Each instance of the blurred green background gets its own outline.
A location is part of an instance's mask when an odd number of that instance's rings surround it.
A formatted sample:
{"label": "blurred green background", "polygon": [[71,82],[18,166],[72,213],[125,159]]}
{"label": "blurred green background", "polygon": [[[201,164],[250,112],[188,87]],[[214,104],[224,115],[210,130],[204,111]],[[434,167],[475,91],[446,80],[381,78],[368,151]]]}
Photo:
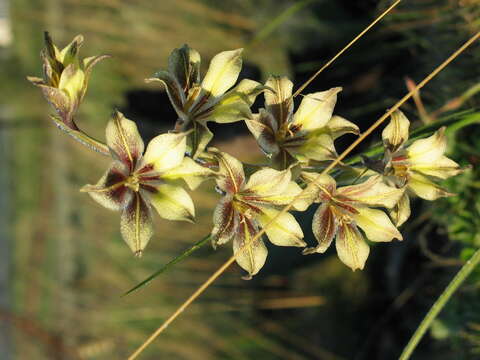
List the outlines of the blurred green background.
{"label": "blurred green background", "polygon": [[[361,0],[222,0],[0,0],[0,242],[0,359],[109,359],[125,359],[175,308],[231,254],[230,244],[214,251],[208,245],[141,290],[123,298],[123,293],[210,232],[212,211],[218,199],[210,181],[192,195],[196,201],[197,225],[156,220],[156,232],[142,259],[135,259],[119,235],[119,214],[104,210],[78,189],[98,179],[110,161],[86,149],[58,131],[48,119],[49,109],[40,92],[24,79],[26,75],[41,75],[40,51],[44,29],[49,31],[57,44],[64,46],[78,33],[84,34],[83,56],[107,53],[113,56],[95,68],[78,120],[81,127],[100,139],[112,109],[118,108],[137,122],[146,140],[173,126],[175,116],[163,91],[142,81],[158,69],[165,68],[170,51],[186,42],[202,54],[204,72],[211,57],[222,50],[245,47],[243,77],[263,81],[270,74],[289,75],[297,87],[339,50],[391,3],[387,1]],[[298,249],[271,247],[266,267],[251,281],[242,281],[240,268],[233,266],[142,355],[140,359],[332,359],[396,359],[423,316],[466,259],[480,246],[480,128],[480,48],[477,43],[447,68],[421,92],[422,107],[411,101],[401,107],[417,127],[449,117],[455,121],[449,134],[449,157],[472,169],[448,181],[448,188],[459,195],[431,203],[416,201],[411,219],[402,229],[405,241],[374,246],[364,272],[352,272],[337,259],[334,249],[323,255],[303,257]],[[363,131],[408,90],[406,78],[419,81],[480,28],[480,4],[478,0],[406,0],[310,85],[304,93],[343,86],[335,112],[358,124]],[[452,299],[412,358],[416,359],[480,359],[480,268]],[[242,123],[214,126],[217,146],[245,161],[261,161],[261,154]],[[313,208],[298,217],[310,243]],[[345,135],[337,144],[339,151],[354,138]],[[362,150],[379,141],[378,133],[362,146]]]}

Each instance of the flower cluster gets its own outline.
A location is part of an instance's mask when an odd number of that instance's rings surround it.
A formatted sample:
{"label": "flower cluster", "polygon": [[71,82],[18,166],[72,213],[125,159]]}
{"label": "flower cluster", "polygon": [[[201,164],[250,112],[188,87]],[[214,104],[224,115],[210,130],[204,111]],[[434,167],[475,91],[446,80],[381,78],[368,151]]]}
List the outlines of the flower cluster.
{"label": "flower cluster", "polygon": [[[96,185],[85,185],[82,190],[104,207],[121,212],[121,234],[135,255],[140,256],[153,234],[153,212],[168,220],[193,221],[195,213],[193,201],[180,180],[193,190],[203,181],[212,178],[222,196],[213,213],[213,229],[210,237],[214,248],[231,240],[236,261],[251,277],[259,272],[266,260],[268,251],[260,233],[264,233],[273,245],[304,248],[303,254],[324,253],[334,240],[339,259],[352,270],[363,269],[370,252],[368,242],[389,242],[394,239],[403,240],[398,228],[410,215],[410,196],[416,196],[428,200],[451,195],[436,182],[462,172],[458,164],[444,155],[446,148],[445,127],[428,137],[408,143],[410,121],[399,111],[394,112],[382,135],[385,150],[381,159],[365,159],[364,163],[349,166],[344,163],[334,168],[334,176],[316,173],[315,166],[321,162],[335,160],[338,156],[334,143],[337,138],[348,133],[359,135],[359,129],[355,124],[333,113],[340,87],[305,95],[294,113],[293,83],[286,77],[270,76],[264,85],[245,78],[236,85],[242,66],[241,49],[222,52],[214,56],[203,79],[200,74],[200,54],[186,45],[170,53],[167,70],[160,71],[146,81],[162,83],[178,118],[172,131],[155,137],[145,146],[135,123],[116,111],[106,126],[106,144],[83,137],[102,153],[112,157],[112,164]],[[63,50],[58,49],[46,34],[46,48],[42,51],[45,79],[28,78],[40,87],[62,123],[74,131],[78,130],[73,119],[85,94],[92,67],[106,56],[99,56],[80,60],[77,54],[83,40],[79,35]],[[206,125],[210,121],[224,124],[243,120],[269,161],[247,177],[241,161],[222,151],[208,146],[213,135]],[[319,204],[312,219],[312,230],[318,245],[308,248],[302,230],[294,215],[286,211],[285,206],[296,211],[304,211],[314,203]],[[339,183],[345,169],[361,175],[348,183]],[[263,92],[265,106],[253,113],[251,108],[257,96]]]}

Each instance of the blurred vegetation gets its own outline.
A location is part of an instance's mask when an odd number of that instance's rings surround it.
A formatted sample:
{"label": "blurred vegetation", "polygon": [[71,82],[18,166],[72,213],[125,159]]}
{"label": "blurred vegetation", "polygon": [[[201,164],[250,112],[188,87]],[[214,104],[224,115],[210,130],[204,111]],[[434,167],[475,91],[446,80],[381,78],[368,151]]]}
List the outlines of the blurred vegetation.
{"label": "blurred vegetation", "polygon": [[[1,318],[13,324],[15,359],[124,359],[188,294],[229,256],[231,250],[203,248],[140,291],[124,298],[120,295],[211,231],[211,212],[218,198],[208,183],[193,194],[197,205],[197,225],[181,224],[158,219],[156,235],[141,260],[134,259],[120,238],[117,215],[103,210],[77,189],[100,176],[108,162],[64,137],[48,122],[48,109],[38,91],[24,80],[26,75],[39,75],[43,31],[49,29],[56,42],[65,43],[79,32],[85,36],[84,56],[109,53],[114,57],[96,67],[81,113],[80,124],[101,139],[110,111],[117,106],[136,121],[147,138],[171,126],[175,120],[164,93],[142,80],[166,65],[170,51],[186,42],[202,54],[204,71],[210,58],[221,50],[245,47],[245,69],[241,76],[261,80],[270,74],[289,74],[298,86],[389,5],[389,1],[307,1],[295,11],[284,13],[299,3],[292,0],[175,0],[153,1],[89,0],[11,0],[14,44],[3,50],[0,89],[2,94],[0,131],[7,133],[12,147],[10,172],[14,214],[12,241],[13,252],[12,309],[1,309]],[[239,268],[232,267],[193,307],[144,353],[144,359],[396,359],[425,313],[461,265],[480,244],[480,207],[477,194],[480,186],[480,126],[472,125],[450,132],[449,157],[472,169],[448,181],[448,188],[459,195],[432,203],[415,201],[413,216],[403,229],[404,242],[375,245],[365,271],[353,273],[338,261],[333,250],[322,256],[305,257],[290,249],[272,248],[264,271],[250,282],[241,281]],[[480,7],[477,0],[406,0],[306,89],[307,93],[340,85],[344,87],[335,112],[357,123],[363,130],[408,90],[406,77],[418,82],[480,27]],[[480,268],[449,304],[415,354],[414,359],[478,359],[480,348]],[[447,68],[420,93],[421,106],[412,101],[402,108],[417,127],[456,113],[479,114],[480,50],[478,43]],[[232,135],[246,132],[242,124],[214,128],[223,141],[217,145],[245,160],[255,161],[260,155],[252,139]],[[314,208],[299,217],[309,241],[313,240],[309,227]],[[338,144],[341,150],[353,137],[347,137]]]}

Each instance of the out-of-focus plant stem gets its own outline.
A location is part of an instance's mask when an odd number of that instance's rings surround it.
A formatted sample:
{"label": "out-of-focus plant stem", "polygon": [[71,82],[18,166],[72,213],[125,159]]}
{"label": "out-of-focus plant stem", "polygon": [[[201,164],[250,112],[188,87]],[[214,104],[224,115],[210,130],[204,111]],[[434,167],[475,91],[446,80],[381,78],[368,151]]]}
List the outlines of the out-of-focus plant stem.
{"label": "out-of-focus plant stem", "polygon": [[474,254],[463,266],[436,301],[418,327],[400,356],[399,360],[408,360],[427,330],[454,293],[476,267],[480,262],[480,248]]}

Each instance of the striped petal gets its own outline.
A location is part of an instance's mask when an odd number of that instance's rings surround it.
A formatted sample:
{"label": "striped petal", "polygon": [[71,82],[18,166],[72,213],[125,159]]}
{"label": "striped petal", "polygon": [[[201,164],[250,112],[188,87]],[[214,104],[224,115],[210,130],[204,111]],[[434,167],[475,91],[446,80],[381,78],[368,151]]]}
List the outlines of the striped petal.
{"label": "striped petal", "polygon": [[218,187],[222,190],[228,193],[233,194],[238,193],[243,187],[245,180],[245,176],[242,163],[227,153],[221,152],[215,149],[211,149],[210,152],[214,153],[219,163],[219,176],[216,181]]}
{"label": "striped petal", "polygon": [[251,279],[252,276],[258,273],[265,263],[267,257],[268,251],[261,237],[258,238],[254,241],[252,241],[254,237],[258,232],[258,227],[250,220],[244,217],[242,217],[235,237],[233,241],[233,250],[237,263],[249,274],[243,279]]}
{"label": "striped petal", "polygon": [[346,197],[354,201],[356,201],[366,205],[377,206],[382,206],[387,208],[391,208],[397,204],[404,192],[404,189],[400,189],[388,186],[383,183],[381,176],[373,176],[369,178],[364,182],[360,184],[342,187],[337,189],[337,193]]}
{"label": "striped petal", "polygon": [[275,135],[278,130],[278,126],[275,119],[272,114],[268,112],[264,109],[260,109],[260,112],[257,114],[253,114],[251,119],[245,120],[246,125],[255,138],[262,151],[266,154],[278,154],[280,150]]}
{"label": "striped petal", "polygon": [[293,111],[293,107],[292,92],[293,84],[287,77],[271,76],[266,80],[265,86],[272,90],[266,90],[264,94],[266,108],[273,116],[279,126],[288,122]]}
{"label": "striped petal", "polygon": [[261,227],[265,228],[265,232],[268,237],[270,242],[278,246],[291,246],[302,247],[307,245],[303,240],[304,235],[300,226],[293,215],[286,213],[281,214],[280,211],[272,208],[261,207],[261,214],[258,218]]}
{"label": "striped petal", "polygon": [[184,105],[186,101],[185,93],[182,88],[180,84],[173,74],[167,71],[160,71],[155,73],[153,77],[145,80],[147,83],[154,82],[159,82],[164,86],[171,103],[175,110],[177,114],[182,120],[186,120],[186,115],[184,109]]}
{"label": "striped petal", "polygon": [[210,94],[211,96],[216,97],[223,94],[234,85],[238,78],[242,65],[242,61],[241,54],[243,49],[239,49],[235,50],[222,52],[213,57],[210,63],[209,68],[201,84],[203,90]]}
{"label": "striped petal", "polygon": [[392,153],[396,152],[408,139],[409,135],[409,129],[410,123],[404,114],[400,110],[396,110],[396,111],[392,113],[390,122],[385,128],[382,133],[382,137],[384,145],[388,150]]}
{"label": "striped petal", "polygon": [[121,216],[121,224],[120,222],[121,233],[124,240],[134,253],[137,256],[141,256],[143,251],[153,234],[153,226],[151,214],[151,210],[149,206],[138,192],[135,192],[128,204],[124,209]]}
{"label": "striped petal", "polygon": [[126,165],[130,171],[133,171],[144,150],[144,144],[142,139],[134,122],[124,117],[122,113],[116,111],[107,125],[106,132],[106,138],[107,144],[113,153],[115,158],[116,158]]}
{"label": "striped petal", "polygon": [[112,210],[119,210],[125,207],[129,202],[133,192],[125,186],[124,183],[127,178],[126,171],[123,165],[118,162],[114,162],[111,166],[98,182],[96,185],[86,185],[79,191],[83,192],[87,192],[96,202],[105,207]]}
{"label": "striped petal", "polygon": [[328,203],[320,205],[314,215],[312,222],[312,230],[316,240],[318,241],[318,245],[310,248],[306,248],[303,252],[304,255],[308,254],[317,253],[323,253],[329,248],[334,237],[337,232],[338,226],[337,221],[331,207]]}
{"label": "striped petal", "polygon": [[235,234],[238,230],[239,220],[239,216],[235,210],[233,206],[232,200],[230,196],[226,196],[220,200],[214,211],[213,218],[213,222],[214,226],[211,234],[212,238],[212,243],[214,247],[221,245],[229,241]]}
{"label": "striped petal", "polygon": [[301,127],[301,130],[308,131],[312,131],[324,127],[331,118],[332,116],[333,110],[337,100],[337,93],[341,91],[342,87],[337,87],[326,91],[309,94],[304,97],[299,107],[294,116],[293,124]]}
{"label": "striped petal", "polygon": [[375,242],[389,242],[395,239],[403,240],[402,236],[396,227],[392,223],[390,219],[383,211],[374,209],[364,208],[357,208],[358,213],[353,215],[352,216],[358,226],[362,229],[369,240]]}
{"label": "striped petal", "polygon": [[432,162],[424,163],[414,162],[410,168],[411,170],[424,174],[422,175],[432,176],[441,179],[446,179],[453,176],[457,175],[463,171],[458,164],[454,161],[445,156],[441,156],[441,157]]}
{"label": "striped petal", "polygon": [[170,55],[168,61],[168,67],[169,71],[177,80],[182,89],[189,89],[194,84],[200,82],[200,68],[201,58],[199,53],[185,44],[180,48],[174,49]]}
{"label": "striped petal", "polygon": [[336,247],[338,256],[340,260],[354,271],[358,269],[362,270],[369,255],[369,246],[364,240],[361,234],[355,224],[346,222],[341,222],[338,228],[338,232],[336,238]]}

